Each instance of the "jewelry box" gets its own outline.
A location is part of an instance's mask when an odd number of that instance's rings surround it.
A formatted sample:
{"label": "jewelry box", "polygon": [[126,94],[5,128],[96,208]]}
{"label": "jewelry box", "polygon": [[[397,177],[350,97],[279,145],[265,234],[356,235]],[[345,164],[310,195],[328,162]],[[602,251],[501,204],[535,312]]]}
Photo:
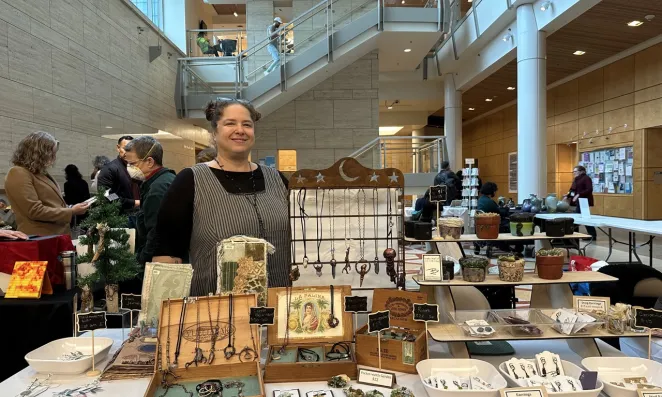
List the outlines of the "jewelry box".
{"label": "jewelry box", "polygon": [[266,383],[285,382],[325,381],[333,376],[344,374],[355,380],[357,376],[357,364],[352,346],[353,330],[352,313],[345,313],[343,309],[344,297],[351,295],[351,286],[321,286],[312,287],[270,288],[268,292],[268,306],[276,308],[275,324],[268,327],[268,335],[269,353],[266,359],[264,379]]}
{"label": "jewelry box", "polygon": [[[372,312],[390,310],[390,329],[381,332],[381,357],[382,369],[416,374],[416,363],[427,358],[426,351],[425,323],[413,321],[413,303],[427,303],[427,293],[411,292],[389,289],[375,289],[373,295]],[[367,323],[356,332],[356,355],[358,364],[373,367],[379,367],[379,362],[377,333],[369,334]]]}
{"label": "jewelry box", "polygon": [[[186,396],[186,392],[202,394],[212,392],[214,388],[222,388],[224,396],[265,397],[265,393],[260,365],[260,343],[257,325],[249,326],[249,308],[257,306],[257,295],[253,294],[239,295],[215,296],[164,300],[161,305],[158,328],[158,341],[155,371],[144,397],[162,396],[167,386]],[[216,339],[212,363],[208,363],[214,339]]]}

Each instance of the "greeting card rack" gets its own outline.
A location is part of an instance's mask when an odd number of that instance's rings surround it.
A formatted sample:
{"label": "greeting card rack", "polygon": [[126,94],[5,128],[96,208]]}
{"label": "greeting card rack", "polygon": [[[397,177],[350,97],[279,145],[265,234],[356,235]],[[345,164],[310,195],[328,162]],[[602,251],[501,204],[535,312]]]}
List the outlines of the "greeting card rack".
{"label": "greeting card rack", "polygon": [[332,275],[334,284],[351,285],[355,290],[394,286],[403,290],[405,285],[404,218],[404,174],[396,168],[374,169],[366,168],[353,158],[342,158],[329,168],[316,170],[304,169],[295,172],[289,180],[289,209],[291,229],[292,253],[291,276],[295,285],[318,285],[323,274]]}

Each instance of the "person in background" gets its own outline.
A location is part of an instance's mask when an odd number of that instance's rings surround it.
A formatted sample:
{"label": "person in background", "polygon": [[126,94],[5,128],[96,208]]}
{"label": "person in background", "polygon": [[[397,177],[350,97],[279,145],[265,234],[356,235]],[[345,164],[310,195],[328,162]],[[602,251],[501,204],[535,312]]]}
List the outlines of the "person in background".
{"label": "person in background", "polygon": [[272,62],[264,73],[265,76],[272,72],[280,63],[279,39],[279,35],[278,30],[283,22],[280,17],[274,18],[274,23],[268,26],[267,31],[268,37],[270,40],[269,44],[267,45],[267,49],[272,58]]}
{"label": "person in background", "polygon": [[19,240],[17,239],[23,240],[27,240],[28,236],[24,233],[17,231],[10,230],[6,230],[2,229],[4,230],[0,230],[0,240]]}
{"label": "person in background", "polygon": [[18,230],[29,235],[62,235],[70,233],[70,223],[74,215],[85,215],[89,204],[81,203],[68,207],[62,195],[58,184],[47,170],[55,164],[59,142],[50,134],[42,131],[30,133],[20,141],[17,148],[13,154],[12,161],[14,166],[10,168],[5,179],[5,190],[15,215]]}
{"label": "person in background", "polygon": [[152,137],[143,136],[130,141],[125,148],[125,158],[129,168],[135,168],[144,181],[141,186],[140,203],[140,210],[137,215],[136,236],[136,259],[142,265],[151,260],[155,250],[156,238],[156,224],[161,203],[172,182],[175,178],[175,172],[163,166],[163,149],[160,143]]}
{"label": "person in background", "polygon": [[212,161],[216,156],[217,155],[216,148],[212,147],[210,147],[202,150],[197,154],[196,159],[196,164],[201,163]]}
{"label": "person in background", "polygon": [[[579,201],[580,198],[587,198],[589,207],[594,205],[592,180],[586,173],[586,168],[578,164],[573,170],[574,180],[568,193],[563,198],[563,200],[569,199],[572,205],[576,206],[575,211],[577,213],[581,213],[581,209]],[[591,237],[593,241],[597,240],[597,233],[595,227],[590,226],[586,226],[587,232]]]}
{"label": "person in background", "polygon": [[90,198],[90,193],[88,184],[83,178],[76,165],[70,164],[64,168],[66,181],[64,184],[64,198],[67,204],[72,205],[80,203]]}
{"label": "person in background", "polygon": [[214,45],[211,45],[207,36],[207,32],[199,32],[197,36],[196,42],[198,46],[203,54],[212,54],[219,58],[219,52],[223,52],[221,47],[220,42]]}
{"label": "person in background", "polygon": [[[450,168],[448,161],[442,161],[441,166],[442,170],[435,176],[434,181],[435,186],[441,185],[445,185],[447,188],[447,199],[444,205],[450,205],[451,203],[456,197],[458,193],[457,191],[458,181],[461,187],[461,181],[458,177]],[[461,196],[461,188],[460,190],[460,198]]]}
{"label": "person in background", "polygon": [[91,181],[91,190],[96,193],[98,189],[98,176],[101,170],[104,166],[111,161],[105,156],[101,155],[95,157],[93,161],[93,166],[94,168],[90,177]]}
{"label": "person in background", "polygon": [[[103,167],[98,177],[98,188],[105,188],[110,190],[110,193],[114,193],[119,197],[119,201],[125,214],[132,214],[140,205],[139,194],[139,188],[134,184],[128,171],[126,162],[124,158],[126,144],[134,138],[130,136],[122,136],[118,141],[117,148],[118,156]],[[134,227],[135,218],[133,222],[130,215],[129,227]]]}
{"label": "person in background", "polygon": [[[499,229],[500,233],[510,233],[509,212],[509,208],[500,208],[497,203],[493,200],[498,190],[498,184],[491,182],[487,182],[480,188],[477,210],[487,213],[496,213],[501,216],[501,220]],[[518,254],[522,253],[524,248],[524,244],[518,241],[512,250],[508,243],[502,241],[500,242],[491,242],[497,247],[506,252],[514,252]],[[475,248],[480,245],[475,244]]]}
{"label": "person in background", "polygon": [[0,199],[0,227],[5,228],[10,228],[15,231],[16,227],[15,215],[5,199]]}

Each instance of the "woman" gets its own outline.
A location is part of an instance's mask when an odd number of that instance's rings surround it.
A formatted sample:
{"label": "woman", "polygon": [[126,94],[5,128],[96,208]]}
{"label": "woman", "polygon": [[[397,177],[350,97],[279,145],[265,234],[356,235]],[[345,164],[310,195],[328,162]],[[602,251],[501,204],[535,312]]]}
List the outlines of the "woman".
{"label": "woman", "polygon": [[289,285],[290,250],[290,227],[288,217],[288,192],[285,178],[273,168],[260,166],[247,160],[255,143],[255,124],[261,116],[249,102],[235,99],[225,99],[208,104],[205,117],[210,121],[212,138],[217,154],[213,160],[184,169],[176,176],[162,203],[157,222],[157,245],[153,261],[169,263],[191,263],[194,269],[191,296],[201,296],[217,292],[217,269],[216,246],[222,240],[237,235],[245,235],[264,238],[275,246],[275,253],[268,256],[268,283],[270,287],[281,287]]}
{"label": "woman", "polygon": [[70,164],[64,168],[66,181],[64,184],[64,198],[67,204],[72,205],[80,203],[90,198],[89,186],[83,178],[76,165]]}
{"label": "woman", "polygon": [[93,161],[93,166],[94,168],[91,175],[91,188],[93,192],[97,192],[98,181],[98,177],[101,170],[106,164],[110,162],[109,158],[105,156],[101,155],[95,157]]}
{"label": "woman", "polygon": [[[592,180],[586,173],[586,168],[578,164],[573,170],[574,180],[568,193],[563,198],[563,200],[570,199],[571,205],[575,205],[575,213],[581,213],[581,209],[579,199],[582,198],[587,198],[589,207],[594,205]],[[595,227],[586,226],[587,232],[591,237],[594,242],[597,238],[597,233]]]}
{"label": "woman", "polygon": [[[500,233],[510,233],[509,213],[507,209],[501,209],[493,199],[498,191],[498,184],[491,182],[487,182],[481,186],[477,209],[480,211],[487,213],[496,213],[501,215]],[[496,242],[488,242],[488,251],[491,252],[490,246],[494,246],[503,251],[510,252],[521,253],[524,247],[524,243],[528,244],[530,242],[516,242],[512,248],[510,246],[507,242],[501,241]],[[480,244],[476,243],[475,242],[474,247],[479,250]]]}
{"label": "woman", "polygon": [[88,205],[83,202],[68,208],[57,183],[46,171],[56,162],[56,154],[59,144],[52,135],[45,132],[33,132],[20,141],[12,159],[13,167],[9,169],[5,181],[5,189],[15,215],[18,230],[28,235],[61,235],[70,233],[70,223],[73,215],[82,215],[87,211]]}
{"label": "woman", "polygon": [[302,323],[302,327],[303,331],[311,333],[317,330],[319,323],[318,317],[315,313],[314,308],[312,303],[309,302],[304,305],[304,315]]}

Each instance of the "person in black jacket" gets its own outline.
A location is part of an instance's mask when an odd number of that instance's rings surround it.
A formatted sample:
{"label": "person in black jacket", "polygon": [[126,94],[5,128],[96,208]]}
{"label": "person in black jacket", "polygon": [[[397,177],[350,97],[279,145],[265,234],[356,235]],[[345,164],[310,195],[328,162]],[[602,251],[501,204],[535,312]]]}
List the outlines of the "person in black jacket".
{"label": "person in black jacket", "polygon": [[117,147],[118,157],[105,165],[99,174],[98,179],[98,188],[110,189],[110,193],[115,193],[118,197],[125,214],[131,214],[133,210],[140,206],[139,193],[139,188],[133,183],[130,175],[127,169],[127,164],[125,160],[125,145],[134,138],[130,136],[123,136],[118,141]]}
{"label": "person in black jacket", "polygon": [[137,217],[136,232],[136,259],[142,265],[152,260],[156,246],[156,227],[159,209],[162,201],[172,182],[175,178],[175,172],[163,166],[163,150],[161,145],[154,137],[143,136],[135,139],[128,143],[125,148],[126,152],[125,157],[129,168],[133,168],[136,172],[131,174],[142,176],[144,180],[141,186],[140,201],[140,210]]}
{"label": "person in black jacket", "polygon": [[64,168],[66,181],[64,184],[64,196],[65,202],[69,205],[74,205],[85,201],[90,198],[89,186],[83,178],[76,165],[70,164]]}
{"label": "person in black jacket", "polygon": [[442,170],[435,176],[434,181],[434,186],[445,185],[447,188],[447,199],[444,205],[450,205],[453,200],[456,199],[458,193],[457,189],[458,185],[461,186],[461,182],[457,175],[451,170],[448,161],[442,161],[441,166]]}

